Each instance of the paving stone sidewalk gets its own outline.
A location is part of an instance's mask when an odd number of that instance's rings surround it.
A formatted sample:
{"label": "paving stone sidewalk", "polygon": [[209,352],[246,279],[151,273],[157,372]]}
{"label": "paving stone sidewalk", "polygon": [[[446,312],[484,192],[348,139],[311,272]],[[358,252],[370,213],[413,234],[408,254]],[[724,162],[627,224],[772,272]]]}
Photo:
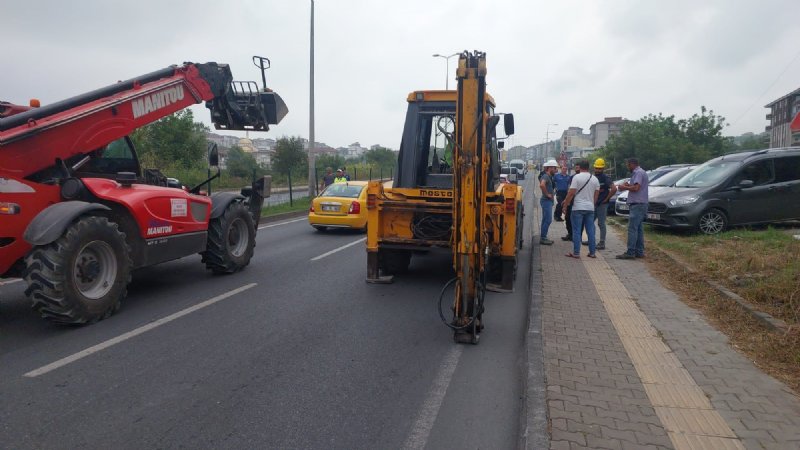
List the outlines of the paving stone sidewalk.
{"label": "paving stone sidewalk", "polygon": [[[541,263],[542,332],[547,405],[552,449],[585,448],[640,449],[705,448],[800,449],[800,401],[786,386],[767,375],[730,347],[727,338],[708,324],[699,312],[692,309],[650,275],[641,260],[617,260],[613,257],[625,250],[623,242],[610,225],[606,246],[597,260],[587,258],[587,247],[583,247],[581,260],[565,257],[572,245],[557,238],[563,235],[563,222],[554,222],[549,233],[556,242],[553,246],[538,246],[539,209],[528,224],[534,228],[535,261]],[[642,360],[650,357],[631,347],[630,334],[626,334],[627,321],[637,313],[650,322],[658,345],[666,344],[666,355],[677,363],[670,373],[684,374],[702,399],[675,396],[673,402],[699,402],[705,405],[702,412],[714,414],[726,432],[687,432],[663,411],[684,411],[681,405],[666,405],[654,394],[652,380],[642,381]],[[592,282],[605,275],[627,294],[629,306],[611,307],[605,281]],[[609,308],[623,308],[616,316]],[[687,423],[683,428],[691,429],[697,424]],[[624,307],[636,309],[629,314]]]}

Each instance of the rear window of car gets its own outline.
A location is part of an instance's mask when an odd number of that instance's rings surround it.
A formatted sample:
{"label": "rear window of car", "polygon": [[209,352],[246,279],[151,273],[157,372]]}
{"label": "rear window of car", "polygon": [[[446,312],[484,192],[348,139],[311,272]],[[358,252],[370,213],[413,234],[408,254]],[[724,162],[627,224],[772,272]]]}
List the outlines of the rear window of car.
{"label": "rear window of car", "polygon": [[346,183],[335,183],[330,185],[322,192],[321,196],[337,197],[352,198],[357,198],[365,186],[361,185],[350,185]]}

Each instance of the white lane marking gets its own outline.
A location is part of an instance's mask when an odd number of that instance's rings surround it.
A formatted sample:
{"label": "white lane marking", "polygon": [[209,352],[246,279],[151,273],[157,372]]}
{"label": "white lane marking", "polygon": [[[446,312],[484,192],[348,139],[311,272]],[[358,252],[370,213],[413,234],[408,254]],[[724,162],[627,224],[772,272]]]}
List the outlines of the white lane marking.
{"label": "white lane marking", "polygon": [[423,405],[421,410],[420,410],[403,448],[409,450],[424,449],[436,419],[455,370],[458,364],[463,349],[463,345],[455,344],[450,350],[445,357]]}
{"label": "white lane marking", "polygon": [[259,230],[272,227],[283,225],[300,221],[307,220],[309,219],[307,217],[303,217],[301,218],[295,219],[287,221],[281,222],[276,223],[263,226],[262,226],[258,228]]}
{"label": "white lane marking", "polygon": [[323,258],[337,252],[357,244],[366,240],[366,237],[365,237],[355,241],[342,246],[328,252],[322,254],[311,259],[310,261],[315,261]]}
{"label": "white lane marking", "polygon": [[20,278],[13,279],[12,277],[12,279],[8,279],[5,281],[0,281],[0,286],[7,285],[18,282],[22,281],[22,279]]}
{"label": "white lane marking", "polygon": [[257,285],[257,282],[248,284],[187,308],[148,324],[135,329],[91,347],[24,374],[25,377],[36,377],[42,375],[105,349],[153,329],[184,316],[242,292],[251,288]]}

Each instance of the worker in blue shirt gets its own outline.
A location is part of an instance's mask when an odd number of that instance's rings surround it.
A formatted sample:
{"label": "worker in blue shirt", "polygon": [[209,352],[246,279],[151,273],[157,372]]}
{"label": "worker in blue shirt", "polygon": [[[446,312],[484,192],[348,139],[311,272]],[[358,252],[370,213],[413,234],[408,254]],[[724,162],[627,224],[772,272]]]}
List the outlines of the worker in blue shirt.
{"label": "worker in blue shirt", "polygon": [[559,172],[553,176],[555,182],[557,203],[554,212],[554,221],[563,221],[562,216],[563,212],[562,207],[563,202],[567,195],[569,187],[570,178],[566,166],[562,165]]}

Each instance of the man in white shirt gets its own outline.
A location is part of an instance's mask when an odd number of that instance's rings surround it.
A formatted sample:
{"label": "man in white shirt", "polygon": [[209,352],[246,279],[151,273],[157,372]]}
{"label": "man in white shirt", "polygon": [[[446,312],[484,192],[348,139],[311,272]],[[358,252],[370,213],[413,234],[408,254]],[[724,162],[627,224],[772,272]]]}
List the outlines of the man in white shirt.
{"label": "man in white shirt", "polygon": [[582,171],[573,177],[567,196],[563,204],[564,211],[570,205],[572,205],[571,219],[572,229],[573,252],[567,254],[566,256],[579,259],[582,229],[586,230],[589,243],[589,258],[595,258],[596,247],[594,222],[595,208],[600,188],[599,180],[589,172],[589,160],[583,160],[578,164]]}

